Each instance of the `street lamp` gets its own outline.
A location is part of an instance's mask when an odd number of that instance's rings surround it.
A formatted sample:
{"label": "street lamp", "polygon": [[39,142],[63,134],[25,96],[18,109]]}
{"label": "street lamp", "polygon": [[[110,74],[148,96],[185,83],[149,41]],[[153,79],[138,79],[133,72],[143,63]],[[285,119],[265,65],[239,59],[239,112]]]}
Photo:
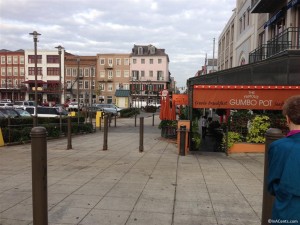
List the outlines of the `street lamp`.
{"label": "street lamp", "polygon": [[35,116],[33,126],[37,126],[37,119],[38,115],[37,110],[38,101],[37,94],[37,72],[38,74],[37,65],[37,46],[38,36],[40,35],[42,35],[37,32],[38,31],[33,31],[33,32],[28,34],[33,35],[34,46],[35,62],[35,113],[34,118]]}
{"label": "street lamp", "polygon": [[60,135],[62,132],[62,110],[61,106],[62,102],[62,95],[61,90],[62,92],[61,78],[62,80],[61,75],[62,75],[61,73],[62,65],[61,64],[62,60],[61,61],[62,50],[65,48],[60,45],[56,47],[54,47],[58,49],[59,59],[59,93],[58,91],[59,96],[59,100],[60,108],[59,106],[60,120]]}
{"label": "street lamp", "polygon": [[78,106],[77,104],[78,108],[77,113],[78,127],[79,125],[79,79],[80,73],[79,75],[80,71],[79,72],[80,68],[80,57],[78,57],[77,60],[77,68],[78,66],[77,71],[77,100]]}

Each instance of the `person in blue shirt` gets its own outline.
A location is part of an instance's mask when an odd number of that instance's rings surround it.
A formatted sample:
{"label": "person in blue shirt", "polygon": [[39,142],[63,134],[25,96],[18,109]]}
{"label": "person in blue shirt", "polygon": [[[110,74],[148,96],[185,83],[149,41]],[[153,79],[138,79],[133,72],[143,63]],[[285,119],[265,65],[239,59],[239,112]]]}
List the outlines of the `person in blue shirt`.
{"label": "person in blue shirt", "polygon": [[272,212],[271,224],[277,224],[281,223],[290,224],[300,224],[300,95],[289,97],[284,103],[282,112],[286,119],[290,131],[285,138],[280,139],[271,143],[268,152],[269,173],[268,178],[268,191],[276,197],[273,205]]}

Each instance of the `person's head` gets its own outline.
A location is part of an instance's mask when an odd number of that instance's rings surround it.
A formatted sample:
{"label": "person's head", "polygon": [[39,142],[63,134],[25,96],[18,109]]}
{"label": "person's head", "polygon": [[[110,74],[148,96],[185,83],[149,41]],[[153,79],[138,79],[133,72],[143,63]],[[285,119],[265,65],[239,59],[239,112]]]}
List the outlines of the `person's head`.
{"label": "person's head", "polygon": [[295,95],[297,96],[292,96],[288,98],[285,102],[283,106],[282,114],[287,117],[288,123],[291,122],[296,125],[300,125],[300,95]]}

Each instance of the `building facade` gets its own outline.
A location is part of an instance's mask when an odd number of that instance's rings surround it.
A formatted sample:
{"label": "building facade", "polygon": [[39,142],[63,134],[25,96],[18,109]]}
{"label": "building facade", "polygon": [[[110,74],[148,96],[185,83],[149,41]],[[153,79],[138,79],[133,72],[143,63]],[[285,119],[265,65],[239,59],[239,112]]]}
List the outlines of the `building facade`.
{"label": "building facade", "polygon": [[10,51],[3,48],[0,52],[0,69],[1,73],[0,78],[0,100],[5,99],[10,99],[11,101],[20,100],[25,100],[26,88],[25,84],[23,83],[25,80],[25,57],[24,50]]}
{"label": "building facade", "polygon": [[[25,50],[25,81],[23,82],[26,86],[26,93],[25,100],[34,100],[35,96],[35,91],[37,91],[38,100],[37,101],[39,105],[45,104],[51,102],[55,103],[59,103],[60,98],[63,104],[64,100],[63,86],[64,82],[64,52],[63,50],[60,58],[57,50],[37,50],[37,90],[35,90],[35,55],[34,50]],[[60,60],[62,65],[60,69],[60,67]],[[62,96],[62,98],[59,97]]]}
{"label": "building facade", "polygon": [[129,102],[128,97],[122,95],[122,97],[117,95],[119,98],[116,97],[116,92],[119,92],[119,90],[128,90],[122,93],[129,93],[130,79],[130,63],[129,54],[97,54],[97,75],[96,79],[97,83],[96,87],[97,97],[97,103],[117,103],[118,106],[123,107],[129,107]]}
{"label": "building facade", "polygon": [[96,103],[97,99],[96,94],[96,87],[97,79],[96,81],[97,67],[97,56],[79,56],[67,53],[65,55],[65,77],[64,84],[65,98],[66,102],[73,101],[79,101],[81,106],[88,106],[94,103]]}
{"label": "building facade", "polygon": [[159,95],[162,90],[169,88],[170,81],[169,64],[169,58],[164,49],[159,49],[152,45],[134,45],[132,49],[132,53],[130,55],[130,76],[131,87],[130,87],[132,99],[132,106],[137,107],[145,106],[149,104],[157,104],[159,100]]}

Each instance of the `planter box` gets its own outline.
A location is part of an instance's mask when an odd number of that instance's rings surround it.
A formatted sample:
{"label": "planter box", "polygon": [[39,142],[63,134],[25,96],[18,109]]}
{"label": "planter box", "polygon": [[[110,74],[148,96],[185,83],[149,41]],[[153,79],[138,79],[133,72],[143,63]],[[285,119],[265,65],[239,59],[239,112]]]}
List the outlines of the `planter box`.
{"label": "planter box", "polygon": [[234,153],[264,153],[265,151],[265,144],[247,143],[235,143],[228,151],[229,154]]}

